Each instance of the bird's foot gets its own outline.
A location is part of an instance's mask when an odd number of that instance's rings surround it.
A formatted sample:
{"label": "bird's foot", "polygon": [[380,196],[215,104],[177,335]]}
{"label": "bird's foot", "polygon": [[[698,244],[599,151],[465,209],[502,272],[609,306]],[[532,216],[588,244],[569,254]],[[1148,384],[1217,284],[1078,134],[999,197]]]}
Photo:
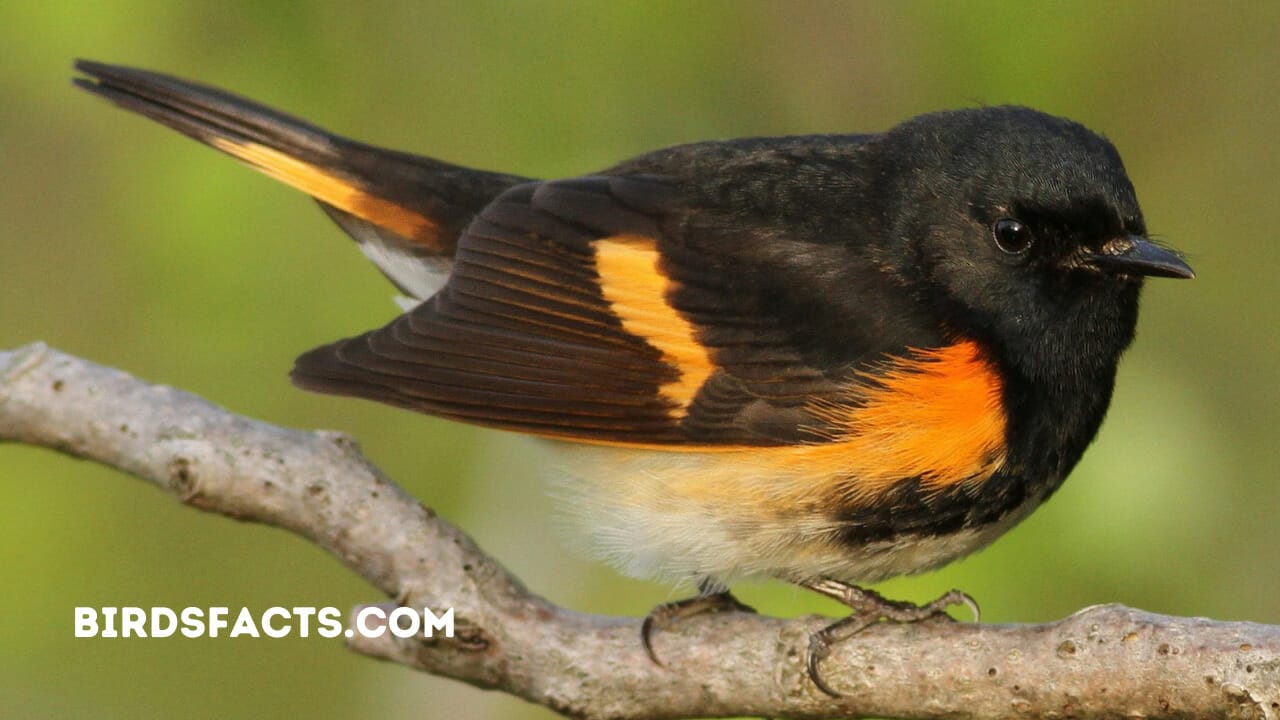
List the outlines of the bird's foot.
{"label": "bird's foot", "polygon": [[645,618],[641,627],[641,639],[648,656],[656,665],[662,665],[653,648],[652,641],[653,632],[657,629],[667,629],[679,621],[702,614],[728,612],[742,612],[755,613],[755,609],[743,603],[726,590],[702,592],[697,596],[683,600],[666,603],[656,606]]}
{"label": "bird's foot", "polygon": [[972,614],[974,623],[980,622],[980,611],[975,599],[959,590],[953,590],[924,605],[886,599],[876,592],[828,579],[803,584],[803,586],[839,602],[854,610],[850,616],[837,621],[811,635],[806,661],[808,675],[818,689],[834,698],[841,696],[823,680],[818,669],[819,662],[828,655],[831,647],[880,622],[913,623],[936,618],[952,619],[946,613],[947,608],[957,605],[966,606]]}

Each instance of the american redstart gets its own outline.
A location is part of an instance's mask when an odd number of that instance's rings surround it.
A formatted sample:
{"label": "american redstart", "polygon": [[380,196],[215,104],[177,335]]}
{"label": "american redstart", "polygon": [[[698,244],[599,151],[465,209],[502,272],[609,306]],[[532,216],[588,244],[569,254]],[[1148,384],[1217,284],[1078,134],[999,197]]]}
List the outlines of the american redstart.
{"label": "american redstart", "polygon": [[645,624],[646,649],[652,628],[703,611],[745,608],[727,592],[730,581],[750,576],[780,578],[842,601],[856,613],[813,635],[808,658],[809,675],[826,692],[816,667],[830,644],[880,620],[911,621],[940,615],[949,603],[973,601],[956,591],[924,607],[889,601],[855,585],[936,568],[989,544],[1058,489],[1095,435],[1110,401],[1119,358],[1133,338],[1143,277],[1193,277],[1181,257],[1149,240],[1135,193],[1114,145],[1075,122],[1021,107],[985,107],[921,115],[880,134],[798,136],[703,142],[658,150],[580,178],[547,181],[472,169],[357,143],[224,92],[150,72],[81,61],[79,86],[201,141],[311,195],[410,300],[405,312],[383,328],[317,348],[298,358],[291,379],[308,390],[368,398],[428,414],[555,439],[576,463],[564,487],[600,553],[628,574],[696,582],[700,597],[656,609]]}

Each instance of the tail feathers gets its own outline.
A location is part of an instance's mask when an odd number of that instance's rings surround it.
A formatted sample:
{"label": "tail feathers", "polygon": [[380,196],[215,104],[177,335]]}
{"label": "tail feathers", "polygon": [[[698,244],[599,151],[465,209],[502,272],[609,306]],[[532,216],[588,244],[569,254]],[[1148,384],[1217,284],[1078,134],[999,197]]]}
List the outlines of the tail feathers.
{"label": "tail feathers", "polygon": [[457,238],[473,216],[503,190],[526,180],[520,177],[470,169],[424,157],[377,148],[341,138],[298,119],[225,92],[156,73],[81,60],[74,67],[89,77],[74,79],[75,84],[122,107],[152,119],[227,154],[256,169],[313,196],[342,228],[358,241],[367,254],[400,289],[418,300],[429,295],[456,248]]}

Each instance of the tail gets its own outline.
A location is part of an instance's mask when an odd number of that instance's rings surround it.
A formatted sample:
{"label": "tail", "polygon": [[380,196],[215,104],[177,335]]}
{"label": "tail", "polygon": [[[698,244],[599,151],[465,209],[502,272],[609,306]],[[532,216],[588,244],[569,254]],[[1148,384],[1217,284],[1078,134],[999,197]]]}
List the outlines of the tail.
{"label": "tail", "polygon": [[447,276],[459,236],[474,215],[505,189],[527,180],[521,177],[470,169],[424,157],[377,148],[341,138],[302,121],[231,94],[156,73],[81,60],[74,67],[89,77],[74,79],[76,85],[226,153],[248,165],[314,197],[330,217],[360,244],[362,250],[402,292],[420,301],[431,296]]}

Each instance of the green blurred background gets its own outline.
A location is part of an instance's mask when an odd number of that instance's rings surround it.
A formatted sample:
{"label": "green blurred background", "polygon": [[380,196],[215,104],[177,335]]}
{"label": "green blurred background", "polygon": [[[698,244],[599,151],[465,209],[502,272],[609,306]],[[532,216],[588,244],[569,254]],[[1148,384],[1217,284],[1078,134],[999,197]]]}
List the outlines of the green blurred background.
{"label": "green blurred background", "polygon": [[[303,394],[285,380],[294,354],[381,323],[394,314],[390,287],[308,199],[182,137],[73,90],[68,81],[75,56],[141,66],[224,86],[360,139],[470,165],[542,177],[578,174],[658,146],[712,137],[882,129],[919,112],[984,103],[1020,102],[1074,118],[1107,134],[1121,149],[1154,232],[1190,255],[1199,279],[1150,284],[1137,342],[1122,367],[1115,403],[1096,445],[1054,500],[989,550],[937,573],[886,583],[890,595],[922,601],[956,585],[980,598],[990,622],[1043,622],[1095,603],[1121,602],[1160,612],[1280,623],[1278,290],[1280,270],[1273,229],[1280,223],[1280,3],[989,4],[320,2],[246,1],[195,4],[144,0],[56,4],[17,1],[0,8],[0,348],[37,340],[203,396],[240,413],[299,428],[337,428],[353,434],[392,477],[467,530],[543,595],[578,610],[636,616],[674,595],[662,585],[629,580],[565,551],[542,488],[535,441],[440,422],[368,403]],[[287,533],[200,514],[119,473],[36,449],[0,446],[0,717],[235,717],[530,718],[550,715],[516,700],[364,659],[327,640],[75,640],[71,609],[77,605],[207,606],[348,605],[382,599],[334,560]],[[742,589],[743,598],[770,613],[838,612],[806,592],[764,584]]]}

